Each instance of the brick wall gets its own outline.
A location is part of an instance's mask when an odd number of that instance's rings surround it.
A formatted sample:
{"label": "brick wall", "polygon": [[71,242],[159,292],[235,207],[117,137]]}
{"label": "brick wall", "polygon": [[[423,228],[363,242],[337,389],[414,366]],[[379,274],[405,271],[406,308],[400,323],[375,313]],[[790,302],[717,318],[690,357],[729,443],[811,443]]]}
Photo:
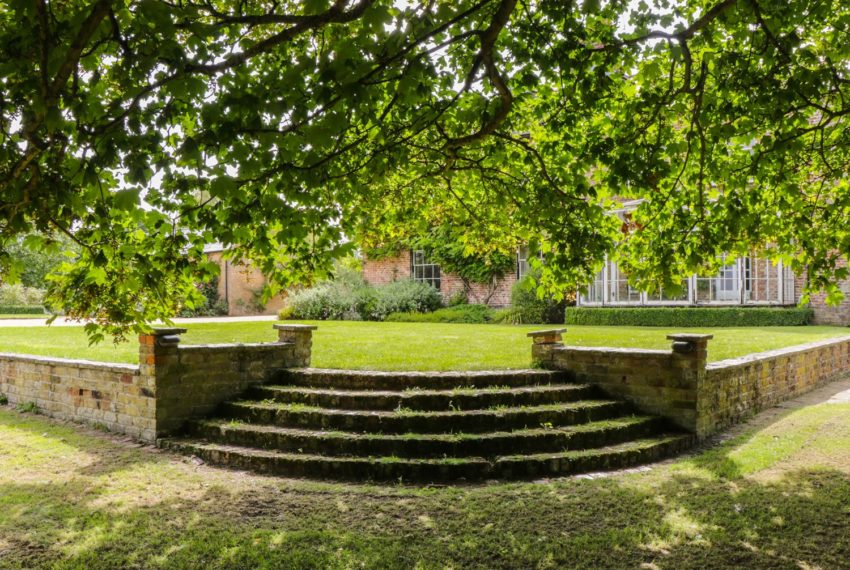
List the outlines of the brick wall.
{"label": "brick wall", "polygon": [[[846,298],[837,306],[831,306],[826,304],[826,293],[815,293],[810,296],[810,306],[814,311],[812,323],[820,325],[846,326],[850,325],[850,280],[846,280],[838,284]],[[806,275],[801,275],[794,281],[798,296],[802,293],[802,289],[806,282]],[[847,267],[847,260],[843,257],[837,263],[838,267]]]}
{"label": "brick wall", "polygon": [[138,366],[41,357],[15,354],[0,354],[0,394],[4,394],[12,405],[34,403],[42,413],[52,417],[100,425],[114,432],[126,434],[145,441],[154,441],[157,437],[176,432],[188,419],[206,416],[220,403],[233,397],[252,385],[269,380],[276,371],[284,368],[309,366],[312,340],[312,325],[273,325],[278,332],[278,341],[271,343],[179,346],[179,335],[186,329],[159,329],[150,334],[140,335],[140,362]]}
{"label": "brick wall", "polygon": [[593,347],[565,347],[560,341],[560,331],[541,331],[530,335],[534,337],[533,358],[539,366],[567,371],[578,381],[598,384],[607,394],[630,401],[643,412],[661,415],[702,438],[741,420],[750,414],[801,394],[850,373],[850,336],[755,354],[740,358],[707,364],[707,354],[710,335],[668,335],[674,343],[670,351]]}
{"label": "brick wall", "polygon": [[261,308],[257,306],[259,296],[266,282],[266,278],[259,269],[243,262],[235,262],[224,259],[221,252],[211,252],[206,255],[212,261],[218,263],[220,270],[218,285],[219,297],[227,302],[229,315],[235,316],[263,314],[268,315],[276,314],[285,305],[285,295],[277,295],[271,299]]}
{"label": "brick wall", "polygon": [[[380,285],[411,277],[411,267],[410,252],[406,251],[400,255],[378,260],[364,259],[362,273],[365,280],[372,285]],[[485,284],[471,283],[467,291],[467,295],[469,303],[488,304],[494,307],[502,307],[510,305],[510,297],[511,289],[516,280],[516,274],[514,270],[498,280],[492,288]],[[441,284],[440,291],[444,301],[448,301],[456,293],[464,290],[464,283],[457,275],[441,271]]]}
{"label": "brick wall", "polygon": [[411,268],[410,253],[406,252],[398,256],[375,260],[364,258],[363,263],[362,274],[367,283],[374,285],[381,285],[404,279],[409,279],[411,276]]}
{"label": "brick wall", "polygon": [[712,432],[737,422],[743,417],[797,396],[850,373],[850,337],[838,338],[750,355],[740,358],[715,362],[707,365],[705,379],[700,386],[698,397],[699,430]]}
{"label": "brick wall", "polygon": [[150,368],[142,367],[149,374],[156,377],[157,433],[161,435],[175,432],[189,419],[207,416],[221,403],[236,396],[251,386],[269,381],[275,372],[284,368],[309,366],[314,326],[300,325],[274,325],[279,335],[278,342],[242,344],[179,345],[175,343],[157,343],[157,337],[143,335],[140,339],[143,361],[155,363]]}
{"label": "brick wall", "polygon": [[697,386],[704,371],[707,357],[706,344],[711,335],[670,335],[675,350],[651,350],[601,347],[585,347],[565,346],[560,343],[560,338],[549,338],[549,342],[538,342],[542,337],[536,336],[533,348],[533,359],[537,364],[548,368],[568,371],[575,381],[596,384],[604,391],[612,396],[632,402],[639,409],[648,413],[664,416],[680,427],[697,432],[697,409],[696,402]]}
{"label": "brick wall", "polygon": [[141,376],[138,366],[2,353],[0,357],[0,392],[6,396],[11,404],[21,405],[34,403],[40,412],[52,417],[80,421],[103,426],[111,431],[128,434],[139,439],[150,441],[155,437],[155,424],[154,385],[150,378]]}

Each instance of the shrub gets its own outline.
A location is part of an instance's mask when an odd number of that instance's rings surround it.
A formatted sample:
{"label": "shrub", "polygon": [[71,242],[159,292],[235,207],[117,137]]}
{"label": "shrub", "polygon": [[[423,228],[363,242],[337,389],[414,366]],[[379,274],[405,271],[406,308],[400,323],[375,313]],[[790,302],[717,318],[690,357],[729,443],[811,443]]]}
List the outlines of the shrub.
{"label": "shrub", "polygon": [[426,283],[410,280],[400,280],[380,286],[375,288],[375,303],[370,316],[376,320],[384,320],[390,313],[421,313],[434,311],[442,306],[442,298],[438,290]]}
{"label": "shrub", "polygon": [[492,321],[494,310],[485,305],[475,304],[467,304],[465,305],[457,305],[452,307],[442,308],[429,313],[398,312],[389,314],[385,320],[388,322],[416,322],[439,323],[455,323],[484,324]]}
{"label": "shrub", "polygon": [[447,303],[446,303],[448,307],[453,307],[455,306],[468,304],[469,302],[466,290],[461,289],[454,292],[449,298]]}
{"label": "shrub", "polygon": [[511,297],[511,303],[516,312],[511,315],[515,324],[559,324],[564,322],[564,310],[566,306],[566,301],[558,301],[548,295],[542,298],[538,297],[536,289],[537,278],[535,274],[529,274],[512,286]]}
{"label": "shrub", "polygon": [[15,306],[42,306],[45,290],[32,287],[26,287],[19,283],[11,284],[5,283],[0,286],[0,305]]}
{"label": "shrub", "polygon": [[814,312],[808,308],[743,307],[571,307],[565,310],[565,323],[574,325],[617,326],[709,327],[762,326],[799,326],[808,324]]}
{"label": "shrub", "polygon": [[371,289],[367,287],[352,288],[345,283],[329,282],[323,282],[313,287],[295,292],[290,294],[287,300],[287,307],[290,311],[288,318],[314,320],[342,320],[356,315],[361,319],[370,313],[373,302],[374,295]]}
{"label": "shrub", "polygon": [[4,394],[0,394],[0,406],[3,406],[8,405],[9,401],[7,396]]}
{"label": "shrub", "polygon": [[214,277],[208,281],[199,283],[196,286],[198,290],[204,297],[204,303],[191,309],[187,307],[180,311],[179,316],[184,317],[215,316],[226,315],[230,311],[226,301],[220,298],[218,291],[218,285],[219,281],[217,277]]}
{"label": "shrub", "polygon": [[0,314],[24,314],[41,315],[45,314],[45,308],[40,305],[0,305]]}
{"label": "shrub", "polygon": [[442,306],[442,299],[439,292],[428,284],[407,280],[394,282],[376,287],[372,287],[365,282],[360,274],[349,270],[341,270],[333,281],[322,282],[310,288],[292,292],[287,299],[287,305],[279,314],[280,319],[330,320],[384,320],[390,313],[415,313],[430,312]]}
{"label": "shrub", "polygon": [[287,304],[278,315],[282,319],[333,320],[361,320],[371,318],[374,308],[376,295],[375,290],[366,283],[358,272],[350,268],[340,267],[335,279],[331,281],[324,281],[312,287],[290,293],[287,299]]}
{"label": "shrub", "polygon": [[522,324],[522,311],[513,307],[508,308],[498,309],[493,311],[492,318],[492,323],[503,324]]}

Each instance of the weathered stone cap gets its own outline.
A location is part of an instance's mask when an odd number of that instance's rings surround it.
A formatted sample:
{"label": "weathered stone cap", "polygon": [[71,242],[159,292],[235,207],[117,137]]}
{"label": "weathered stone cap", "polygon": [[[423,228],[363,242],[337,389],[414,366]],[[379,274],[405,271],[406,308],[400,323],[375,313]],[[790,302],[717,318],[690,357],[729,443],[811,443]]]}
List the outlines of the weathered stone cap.
{"label": "weathered stone cap", "polygon": [[527,333],[527,337],[531,337],[531,338],[552,336],[559,335],[567,331],[567,328],[561,328],[557,329],[549,329],[545,330],[533,331]]}
{"label": "weathered stone cap", "polygon": [[154,327],[150,334],[157,336],[176,335],[183,334],[187,332],[187,328],[171,327]]}
{"label": "weathered stone cap", "polygon": [[714,334],[705,334],[683,333],[676,333],[674,334],[669,334],[665,337],[669,340],[679,341],[686,342],[696,342],[705,340],[705,341],[713,339]]}
{"label": "weathered stone cap", "polygon": [[274,324],[273,327],[275,330],[294,331],[316,330],[318,327],[317,325],[295,324]]}

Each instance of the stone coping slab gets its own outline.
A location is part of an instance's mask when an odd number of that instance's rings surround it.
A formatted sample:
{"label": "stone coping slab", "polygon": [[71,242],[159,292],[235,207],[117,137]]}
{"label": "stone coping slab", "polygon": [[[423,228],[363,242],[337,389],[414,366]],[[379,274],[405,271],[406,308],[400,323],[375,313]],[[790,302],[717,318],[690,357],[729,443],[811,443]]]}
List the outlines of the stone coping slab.
{"label": "stone coping slab", "polygon": [[672,334],[667,334],[666,339],[670,340],[688,342],[693,342],[706,341],[710,340],[714,338],[714,334],[702,334],[680,333],[676,333]]}
{"label": "stone coping slab", "polygon": [[107,362],[102,362],[78,359],[71,359],[16,353],[0,353],[0,360],[7,360],[21,362],[26,362],[46,365],[65,366],[111,371],[121,373],[128,373],[139,374],[139,366],[131,364]]}
{"label": "stone coping slab", "polygon": [[504,375],[510,376],[521,375],[529,375],[550,376],[555,373],[550,370],[536,368],[520,369],[463,370],[413,371],[400,370],[396,371],[361,369],[302,368],[294,368],[290,370],[311,374],[342,375],[346,376],[359,375],[390,377],[395,377],[399,376],[424,378],[445,376],[452,377],[480,377]]}
{"label": "stone coping slab", "polygon": [[558,328],[556,329],[552,329],[540,330],[528,332],[526,336],[531,338],[540,337],[552,336],[559,335],[567,331],[567,328]]}
{"label": "stone coping slab", "polygon": [[800,353],[832,345],[850,342],[850,336],[836,337],[838,338],[827,339],[819,341],[756,353],[753,353],[735,358],[718,361],[710,363],[706,366],[706,370],[711,370],[744,366],[756,362]]}
{"label": "stone coping slab", "polygon": [[274,324],[273,327],[275,330],[292,331],[297,331],[318,330],[318,325],[295,324]]}
{"label": "stone coping slab", "polygon": [[611,353],[637,355],[668,356],[671,355],[671,350],[633,348],[625,347],[605,347],[583,346],[565,345],[567,346],[556,347],[555,350],[560,352],[569,351],[596,353]]}
{"label": "stone coping slab", "polygon": [[163,336],[185,334],[188,329],[179,327],[154,327],[149,334],[157,336]]}
{"label": "stone coping slab", "polygon": [[179,351],[193,350],[198,351],[211,349],[220,350],[253,349],[268,350],[277,349],[295,344],[291,342],[266,342],[262,343],[228,343],[206,344],[193,344],[179,345]]}

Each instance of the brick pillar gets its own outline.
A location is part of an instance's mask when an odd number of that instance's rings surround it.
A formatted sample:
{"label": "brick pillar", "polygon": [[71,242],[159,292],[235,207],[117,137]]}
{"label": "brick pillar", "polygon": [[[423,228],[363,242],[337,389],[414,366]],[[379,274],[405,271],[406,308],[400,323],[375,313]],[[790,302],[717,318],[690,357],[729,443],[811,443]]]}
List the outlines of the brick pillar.
{"label": "brick pillar", "polygon": [[292,367],[309,367],[311,362],[312,336],[312,331],[316,330],[317,326],[313,325],[291,324],[275,324],[274,327],[278,332],[278,341],[284,343],[293,343],[295,346]]}
{"label": "brick pillar", "polygon": [[707,358],[707,349],[708,341],[714,337],[710,334],[690,334],[680,333],[668,335],[667,339],[672,341],[672,362],[674,367],[680,370],[684,386],[692,389],[696,397],[695,407],[696,413],[693,426],[687,426],[695,432],[698,438],[702,438],[707,432],[707,427],[704,423],[705,414],[702,414],[701,395],[703,391],[707,389],[705,382]]}
{"label": "brick pillar", "polygon": [[157,437],[180,426],[169,421],[168,400],[176,396],[175,391],[179,389],[179,385],[181,371],[178,350],[180,340],[179,335],[187,331],[183,328],[157,328],[148,333],[139,335],[140,351],[140,385],[142,390],[147,390],[153,397],[155,408],[156,426],[155,431]]}
{"label": "brick pillar", "polygon": [[563,346],[561,334],[566,331],[565,327],[558,329],[554,329],[535,331],[527,333],[527,337],[533,338],[532,353],[532,363],[534,367],[549,368],[553,368],[553,353],[555,348]]}

